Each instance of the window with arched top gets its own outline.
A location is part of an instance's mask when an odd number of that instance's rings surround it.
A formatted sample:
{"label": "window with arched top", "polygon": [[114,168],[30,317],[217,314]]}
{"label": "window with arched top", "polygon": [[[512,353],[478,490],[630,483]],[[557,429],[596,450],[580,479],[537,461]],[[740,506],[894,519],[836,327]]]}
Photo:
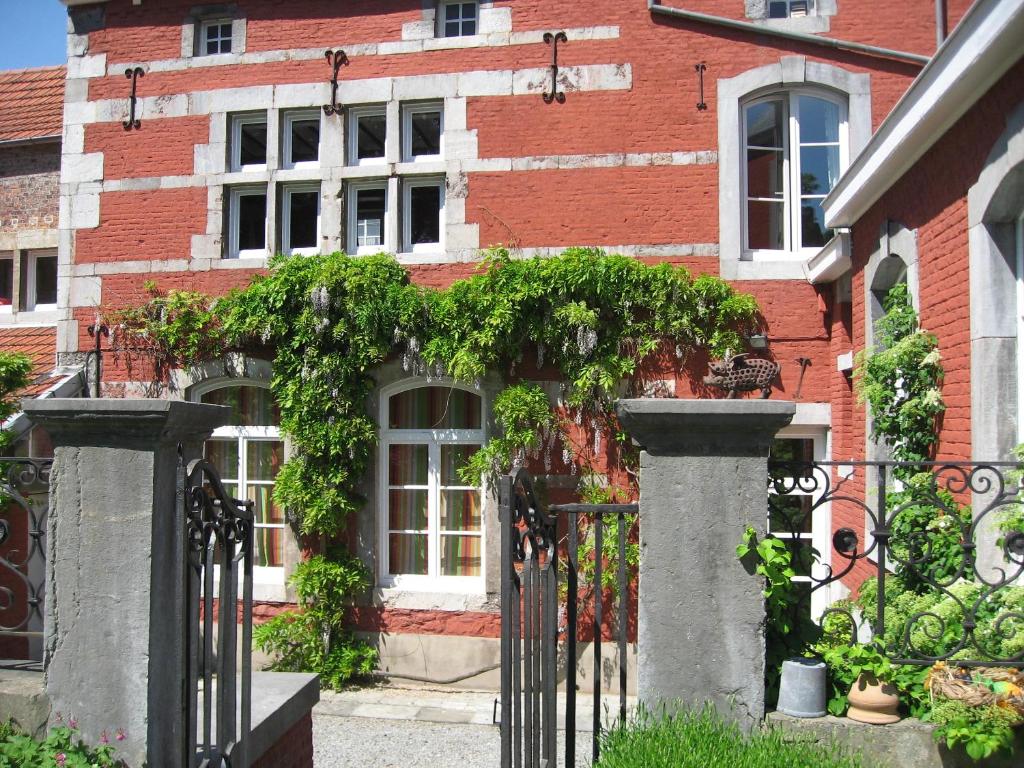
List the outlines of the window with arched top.
{"label": "window with arched top", "polygon": [[200,391],[197,398],[200,402],[231,407],[230,424],[216,429],[205,445],[205,456],[217,468],[228,492],[237,498],[252,500],[254,504],[255,523],[254,538],[254,564],[255,568],[284,569],[284,511],[273,501],[273,490],[277,474],[284,462],[284,445],[279,432],[279,412],[269,388],[253,383],[219,386]]}
{"label": "window with arched top", "polygon": [[459,471],[484,442],[482,397],[475,392],[450,385],[411,385],[384,391],[382,398],[379,486],[380,577],[383,586],[412,586],[474,589],[483,588],[483,490],[481,481],[466,483]]}

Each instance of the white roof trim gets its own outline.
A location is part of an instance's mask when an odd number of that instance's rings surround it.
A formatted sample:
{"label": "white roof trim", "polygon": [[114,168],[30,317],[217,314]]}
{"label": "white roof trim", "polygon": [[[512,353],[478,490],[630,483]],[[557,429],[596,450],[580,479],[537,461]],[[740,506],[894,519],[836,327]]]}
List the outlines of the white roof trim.
{"label": "white roof trim", "polygon": [[[72,397],[84,390],[84,369],[72,366],[55,370],[51,375],[63,377],[56,382],[36,397],[27,399],[38,399]],[[0,429],[12,432],[15,440],[31,428],[32,423],[22,410],[13,414],[0,425]]]}
{"label": "white roof trim", "polygon": [[861,216],[958,120],[962,117],[1021,56],[1024,37],[1024,0],[978,0],[916,79],[824,202],[825,221],[828,227],[849,227]]}
{"label": "white roof trim", "polygon": [[851,269],[852,265],[852,250],[849,230],[839,230],[834,237],[813,256],[802,265],[807,281],[813,284],[830,282],[838,278]]}

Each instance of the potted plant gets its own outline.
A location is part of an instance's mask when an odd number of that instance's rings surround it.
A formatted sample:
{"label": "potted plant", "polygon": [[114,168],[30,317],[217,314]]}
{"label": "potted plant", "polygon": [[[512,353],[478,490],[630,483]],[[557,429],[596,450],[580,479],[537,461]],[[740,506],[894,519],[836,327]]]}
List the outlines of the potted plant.
{"label": "potted plant", "polygon": [[855,644],[829,648],[824,655],[833,677],[833,698],[842,697],[846,686],[850,686],[845,695],[846,702],[830,701],[829,711],[837,715],[848,701],[849,707],[846,713],[849,719],[871,724],[890,724],[900,720],[899,709],[900,700],[897,689],[893,682],[895,671],[890,661],[874,644]]}

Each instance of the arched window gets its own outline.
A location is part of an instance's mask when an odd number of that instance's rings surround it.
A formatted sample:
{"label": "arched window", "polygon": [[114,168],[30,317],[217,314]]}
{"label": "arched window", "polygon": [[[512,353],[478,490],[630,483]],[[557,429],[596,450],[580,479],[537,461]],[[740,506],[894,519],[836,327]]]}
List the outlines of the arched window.
{"label": "arched window", "polygon": [[284,446],[279,433],[279,412],[269,389],[256,383],[233,384],[204,389],[197,394],[200,402],[231,407],[231,419],[229,425],[216,429],[205,447],[206,458],[217,468],[228,492],[237,498],[253,500],[255,507],[254,566],[258,568],[282,568],[284,564],[284,511],[275,505],[272,495],[276,476],[284,461]]}
{"label": "arched window", "polygon": [[474,392],[451,386],[429,385],[387,389],[381,399],[381,435],[379,485],[380,577],[383,586],[436,587],[440,581],[446,589],[480,589],[483,584],[483,492],[480,481],[467,483],[458,472],[483,443],[482,398]]}

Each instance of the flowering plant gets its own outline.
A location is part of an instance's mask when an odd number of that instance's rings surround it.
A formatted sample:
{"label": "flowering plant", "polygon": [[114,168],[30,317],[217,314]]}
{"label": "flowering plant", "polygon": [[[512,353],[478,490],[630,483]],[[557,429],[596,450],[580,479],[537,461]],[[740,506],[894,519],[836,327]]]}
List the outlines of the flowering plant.
{"label": "flowering plant", "polygon": [[58,712],[58,725],[50,730],[49,734],[43,739],[36,739],[21,732],[11,724],[0,724],[0,768],[18,768],[25,766],[44,768],[125,768],[125,762],[115,757],[115,743],[123,741],[127,736],[122,728],[111,734],[104,730],[100,738],[101,746],[89,747],[80,737],[77,722],[72,716],[65,725],[63,719]]}

